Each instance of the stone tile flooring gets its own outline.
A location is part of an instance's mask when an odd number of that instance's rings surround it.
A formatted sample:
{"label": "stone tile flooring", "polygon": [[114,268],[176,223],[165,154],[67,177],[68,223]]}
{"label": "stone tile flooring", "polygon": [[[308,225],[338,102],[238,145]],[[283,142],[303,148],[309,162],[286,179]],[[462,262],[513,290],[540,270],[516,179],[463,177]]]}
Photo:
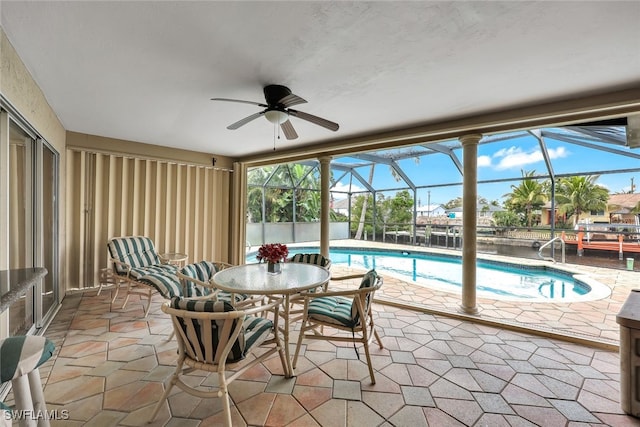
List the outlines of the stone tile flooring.
{"label": "stone tile flooring", "polygon": [[[511,330],[477,322],[379,303],[374,304],[376,322],[385,347],[371,346],[377,383],[370,385],[366,364],[358,360],[352,346],[312,341],[303,350],[294,379],[284,379],[277,355],[261,364],[230,385],[234,426],[564,426],[640,426],[640,420],[625,415],[620,407],[620,365],[618,353],[601,346],[589,346]],[[63,305],[45,334],[56,343],[56,355],[41,368],[48,410],[67,410],[70,419],[51,423],[55,426],[144,426],[172,371],[176,355],[175,340],[167,341],[171,331],[170,319],[158,309],[163,300],[156,295],[148,318],[143,318],[143,305],[136,295],[131,297],[126,309],[120,309],[121,297],[112,305],[110,292],[104,290],[98,297],[94,291],[66,295]],[[622,291],[605,303],[568,304],[562,307],[533,307],[522,304],[479,301],[481,318],[536,325],[548,329],[549,325],[616,344],[617,328],[614,317],[624,300]],[[174,388],[168,404],[163,407],[152,426],[220,426],[221,407],[217,399],[202,400]],[[456,313],[460,299],[446,294],[426,293],[392,277],[386,277],[379,301],[396,298],[412,305]],[[637,276],[626,277],[623,272],[595,269],[595,273],[626,289],[637,281]],[[213,385],[215,377],[192,373],[193,384]]]}

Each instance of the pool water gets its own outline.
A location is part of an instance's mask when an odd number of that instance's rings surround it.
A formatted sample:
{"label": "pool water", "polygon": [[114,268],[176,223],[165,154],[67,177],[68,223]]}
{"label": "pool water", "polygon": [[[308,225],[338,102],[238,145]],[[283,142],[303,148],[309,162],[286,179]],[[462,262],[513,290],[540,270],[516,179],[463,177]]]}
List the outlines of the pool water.
{"label": "pool water", "polygon": [[[580,300],[601,298],[606,289],[599,289],[599,292],[593,293],[593,283],[588,284],[581,280],[577,280],[572,274],[542,266],[529,267],[520,265],[477,260],[476,287],[477,296],[495,299],[559,302],[570,302]],[[448,292],[461,293],[462,285],[462,269],[460,257],[437,255],[427,253],[365,250],[349,248],[341,249],[331,248],[329,256],[334,266],[346,266],[367,269],[375,268],[383,276],[385,272],[417,285]],[[290,248],[290,253],[318,252],[317,248],[297,248]],[[247,262],[255,262],[255,254],[247,255]],[[607,286],[597,283],[596,285]]]}

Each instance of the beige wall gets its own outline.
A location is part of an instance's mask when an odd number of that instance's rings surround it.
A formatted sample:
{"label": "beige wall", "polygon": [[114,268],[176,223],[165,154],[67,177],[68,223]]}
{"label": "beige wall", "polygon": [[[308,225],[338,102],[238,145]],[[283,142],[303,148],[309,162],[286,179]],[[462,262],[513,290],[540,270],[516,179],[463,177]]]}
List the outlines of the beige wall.
{"label": "beige wall", "polygon": [[[65,130],[53,110],[49,105],[44,95],[24,65],[2,29],[0,29],[0,92],[4,97],[17,111],[60,155],[60,162],[59,167],[62,172],[65,168],[65,143],[66,135]],[[8,193],[4,187],[8,181],[8,146],[1,146],[0,182],[3,187],[0,192],[0,269],[7,268],[8,264],[8,222],[7,217]],[[63,221],[59,225],[59,255],[62,265],[67,257],[65,234],[66,230]],[[63,174],[60,178],[59,209],[59,218],[65,218],[65,178]],[[62,284],[66,279],[66,272],[60,268],[60,279]]]}

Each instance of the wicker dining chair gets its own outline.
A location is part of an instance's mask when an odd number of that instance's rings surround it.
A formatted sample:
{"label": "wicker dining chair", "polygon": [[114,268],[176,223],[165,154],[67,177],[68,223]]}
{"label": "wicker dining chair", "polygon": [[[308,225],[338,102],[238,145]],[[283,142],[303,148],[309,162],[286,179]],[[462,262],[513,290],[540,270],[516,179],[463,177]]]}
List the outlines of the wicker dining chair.
{"label": "wicker dining chair", "polygon": [[[220,300],[216,301],[205,297],[192,299],[175,297],[161,306],[162,311],[170,315],[178,346],[178,357],[175,371],[166,385],[166,390],[157,404],[149,421],[153,421],[175,385],[187,393],[202,398],[221,398],[226,426],[232,426],[228,389],[229,384],[249,370],[275,353],[279,354],[284,376],[289,376],[286,360],[278,330],[278,311],[281,301],[276,300],[267,305],[237,311],[229,302]],[[183,381],[182,377],[198,370],[218,374],[218,387],[193,387],[188,380]],[[256,315],[266,310],[273,310],[276,314],[273,321]],[[250,355],[259,347],[268,349]],[[237,369],[233,372],[227,370],[234,367],[237,363]]]}
{"label": "wicker dining chair", "polygon": [[[287,262],[303,263],[317,265],[328,270],[330,269],[332,263],[330,259],[318,253],[297,253],[290,257]],[[290,298],[290,304],[291,304],[288,321],[293,322],[302,319],[303,307],[303,303],[301,297],[297,295]],[[329,282],[327,282],[320,288],[311,290],[311,292],[322,291],[327,291]]]}
{"label": "wicker dining chair", "polygon": [[[374,323],[372,308],[372,302],[375,292],[383,285],[383,280],[374,269],[364,274],[339,277],[331,280],[342,280],[362,277],[359,289],[322,292],[309,292],[301,294],[304,301],[303,318],[292,365],[295,369],[303,340],[321,340],[353,343],[359,359],[359,354],[354,344],[359,343],[363,345],[372,385],[376,383],[370,355],[369,346],[374,337],[382,350],[383,345]],[[349,334],[335,334],[335,329]],[[325,329],[332,333],[325,334]]]}
{"label": "wicker dining chair", "polygon": [[229,292],[217,289],[212,282],[212,278],[218,271],[232,266],[232,264],[218,261],[202,261],[195,263],[186,265],[176,273],[183,285],[183,297],[193,297],[208,296],[212,299],[230,302],[236,308],[260,304],[262,303],[264,297],[258,296],[251,296],[244,294],[232,294]]}

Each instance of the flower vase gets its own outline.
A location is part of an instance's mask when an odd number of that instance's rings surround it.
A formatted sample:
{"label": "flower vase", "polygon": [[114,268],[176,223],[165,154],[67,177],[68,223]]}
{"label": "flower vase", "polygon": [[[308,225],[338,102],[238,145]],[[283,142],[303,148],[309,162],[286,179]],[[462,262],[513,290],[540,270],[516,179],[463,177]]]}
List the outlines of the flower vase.
{"label": "flower vase", "polygon": [[281,263],[268,262],[267,265],[267,272],[271,274],[279,274],[282,272],[281,267]]}

